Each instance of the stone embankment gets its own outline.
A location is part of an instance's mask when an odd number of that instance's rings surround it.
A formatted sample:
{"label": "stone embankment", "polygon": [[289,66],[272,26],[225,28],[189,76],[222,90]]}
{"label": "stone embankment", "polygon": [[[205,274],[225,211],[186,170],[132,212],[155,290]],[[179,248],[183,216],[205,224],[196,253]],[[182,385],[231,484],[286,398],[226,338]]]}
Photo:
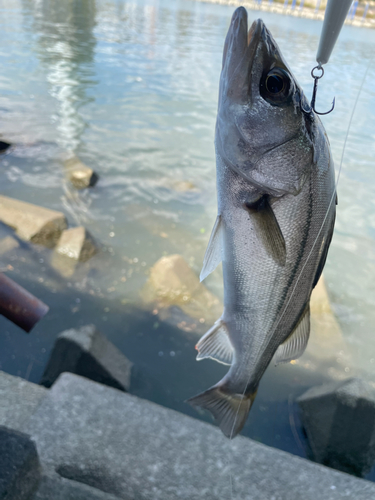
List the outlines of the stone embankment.
{"label": "stone embankment", "polygon": [[232,486],[236,498],[247,500],[287,500],[301,498],[305,500],[340,500],[344,499],[369,500],[375,498],[375,484],[368,482],[268,447],[243,437],[228,442],[216,427],[117,390],[70,373],[62,373],[50,390],[0,372],[0,394],[2,403],[0,407],[0,437],[1,461],[9,465],[0,468],[0,498],[10,500],[128,500],[136,498],[159,500],[217,500],[230,497]]}

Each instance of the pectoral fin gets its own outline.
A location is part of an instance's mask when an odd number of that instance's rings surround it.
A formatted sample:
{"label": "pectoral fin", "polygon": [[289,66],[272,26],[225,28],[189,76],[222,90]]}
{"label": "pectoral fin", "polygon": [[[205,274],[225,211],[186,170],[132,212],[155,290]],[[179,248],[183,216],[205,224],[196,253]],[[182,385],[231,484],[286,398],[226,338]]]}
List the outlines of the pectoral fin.
{"label": "pectoral fin", "polygon": [[308,342],[310,330],[310,307],[308,303],[294,330],[289,336],[278,348],[274,356],[274,360],[276,364],[293,360],[299,358],[305,350]]}
{"label": "pectoral fin", "polygon": [[200,360],[206,358],[211,358],[223,364],[229,365],[232,363],[233,353],[233,349],[228,336],[225,324],[222,320],[218,320],[211,329],[207,331],[205,335],[200,339],[196,346],[198,351],[197,360]]}
{"label": "pectoral fin", "polygon": [[218,265],[222,260],[222,222],[221,217],[222,216],[218,215],[215,222],[208,245],[205,254],[203,262],[203,266],[200,275],[200,281],[203,281]]}
{"label": "pectoral fin", "polygon": [[249,213],[253,220],[257,235],[263,244],[267,252],[279,265],[284,266],[286,262],[286,247],[285,240],[275,215],[269,202],[267,195],[264,195],[254,202],[249,202],[245,203],[245,207]]}

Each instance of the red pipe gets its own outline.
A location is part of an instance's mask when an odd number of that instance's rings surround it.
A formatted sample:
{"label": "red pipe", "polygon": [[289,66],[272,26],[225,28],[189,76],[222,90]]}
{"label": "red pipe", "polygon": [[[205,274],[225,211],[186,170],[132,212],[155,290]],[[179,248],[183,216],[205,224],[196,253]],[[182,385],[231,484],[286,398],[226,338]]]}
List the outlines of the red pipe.
{"label": "red pipe", "polygon": [[28,333],[35,325],[48,311],[49,307],[26,290],[4,274],[0,273],[0,314],[1,314]]}

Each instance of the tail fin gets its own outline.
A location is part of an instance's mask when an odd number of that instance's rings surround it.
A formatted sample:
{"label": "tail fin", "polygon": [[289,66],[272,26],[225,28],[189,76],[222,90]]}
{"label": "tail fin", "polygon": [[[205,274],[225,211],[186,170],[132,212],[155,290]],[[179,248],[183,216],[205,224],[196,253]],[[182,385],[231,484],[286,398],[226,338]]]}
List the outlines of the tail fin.
{"label": "tail fin", "polygon": [[202,393],[186,401],[195,407],[198,406],[210,411],[224,435],[230,439],[234,438],[242,429],[245,423],[252,404],[256,396],[256,392],[250,395],[243,396],[240,394],[230,394],[224,393],[217,385]]}

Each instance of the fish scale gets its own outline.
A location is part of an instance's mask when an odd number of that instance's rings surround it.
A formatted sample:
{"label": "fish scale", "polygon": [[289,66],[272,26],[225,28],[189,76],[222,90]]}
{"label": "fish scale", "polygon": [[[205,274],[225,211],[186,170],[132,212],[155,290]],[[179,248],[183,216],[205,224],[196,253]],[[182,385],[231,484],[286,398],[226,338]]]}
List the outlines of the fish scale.
{"label": "fish scale", "polygon": [[311,293],[322,271],[333,232],[335,216],[335,175],[328,139],[321,122],[314,112],[307,113],[302,108],[304,96],[271,35],[261,20],[255,21],[247,33],[247,10],[238,7],[233,16],[224,47],[223,66],[220,81],[218,113],[215,138],[217,181],[218,215],[205,257],[201,276],[202,280],[222,261],[223,268],[224,302],[223,315],[198,343],[198,359],[211,358],[230,365],[228,372],[215,386],[189,400],[190,404],[210,410],[226,437],[232,438],[241,431],[255,397],[261,378],[272,359],[279,363],[300,357],[306,347],[310,328],[309,304]]}

